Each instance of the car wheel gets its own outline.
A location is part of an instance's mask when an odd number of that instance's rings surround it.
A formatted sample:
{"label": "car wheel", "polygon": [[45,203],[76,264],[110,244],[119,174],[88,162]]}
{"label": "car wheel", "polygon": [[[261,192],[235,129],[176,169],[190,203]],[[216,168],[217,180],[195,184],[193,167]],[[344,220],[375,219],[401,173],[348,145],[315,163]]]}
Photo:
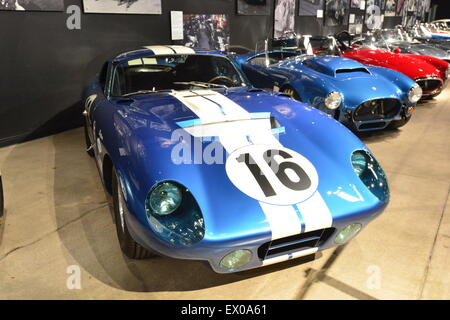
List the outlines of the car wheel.
{"label": "car wheel", "polygon": [[143,259],[148,258],[154,255],[154,254],[144,248],[133,239],[129,233],[128,228],[125,217],[126,214],[129,214],[123,195],[121,186],[116,174],[115,169],[112,176],[113,199],[113,203],[114,217],[116,228],[118,238],[122,252],[129,258],[134,259]]}
{"label": "car wheel", "polygon": [[282,92],[288,95],[292,98],[298,101],[301,101],[299,94],[297,93],[295,89],[289,86],[288,86],[284,88],[283,87]]}
{"label": "car wheel", "polygon": [[95,153],[94,154],[94,150],[92,146],[92,143],[89,136],[88,131],[87,124],[85,120],[84,122],[84,132],[85,138],[86,150],[87,154],[91,157],[94,157]]}
{"label": "car wheel", "polygon": [[389,124],[389,128],[392,129],[396,129],[401,127],[405,125],[410,121],[411,117],[407,117],[409,118],[404,118],[401,120],[393,121]]}

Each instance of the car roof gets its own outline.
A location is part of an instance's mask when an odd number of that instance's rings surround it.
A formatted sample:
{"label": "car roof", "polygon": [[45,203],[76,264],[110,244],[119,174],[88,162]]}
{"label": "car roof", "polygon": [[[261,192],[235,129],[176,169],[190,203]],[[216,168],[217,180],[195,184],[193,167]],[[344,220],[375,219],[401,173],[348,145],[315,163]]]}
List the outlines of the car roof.
{"label": "car roof", "polygon": [[178,45],[153,45],[149,46],[145,46],[134,50],[124,52],[117,55],[111,60],[114,64],[118,63],[132,59],[136,59],[144,57],[158,56],[177,55],[193,55],[197,54],[208,55],[217,55],[226,56],[221,52],[203,49],[195,49],[184,46]]}

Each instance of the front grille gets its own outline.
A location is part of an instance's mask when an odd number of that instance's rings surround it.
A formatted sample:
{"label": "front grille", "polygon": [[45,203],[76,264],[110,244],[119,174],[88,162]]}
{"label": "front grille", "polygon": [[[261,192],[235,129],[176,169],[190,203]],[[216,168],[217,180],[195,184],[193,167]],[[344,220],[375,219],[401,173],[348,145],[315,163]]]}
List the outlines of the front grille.
{"label": "front grille", "polygon": [[442,87],[442,80],[438,79],[420,79],[416,81],[422,89],[424,95],[434,94],[435,93],[439,91]]}
{"label": "front grille", "polygon": [[262,260],[283,254],[289,252],[299,251],[320,246],[329,239],[334,232],[336,228],[327,228],[308,232],[288,237],[275,240],[265,243],[258,248],[258,257]]}
{"label": "front grille", "polygon": [[375,100],[368,101],[362,104],[355,109],[353,117],[355,121],[365,121],[378,120],[389,119],[394,117],[400,112],[401,106],[400,102],[395,99],[379,99]]}

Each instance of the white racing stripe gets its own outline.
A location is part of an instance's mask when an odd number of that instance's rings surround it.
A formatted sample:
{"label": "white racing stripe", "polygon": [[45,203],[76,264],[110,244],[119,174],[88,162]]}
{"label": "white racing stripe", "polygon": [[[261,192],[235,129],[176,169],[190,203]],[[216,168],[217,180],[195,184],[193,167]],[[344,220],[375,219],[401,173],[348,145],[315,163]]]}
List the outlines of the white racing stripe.
{"label": "white racing stripe", "polygon": [[287,260],[299,258],[305,256],[316,253],[318,250],[317,246],[313,248],[311,248],[296,252],[294,252],[291,254],[287,254],[267,259],[263,261],[263,266],[265,266],[285,261]]}
{"label": "white racing stripe", "polygon": [[177,45],[173,45],[169,47],[174,50],[177,54],[195,54],[195,51],[191,48],[184,46]]}
{"label": "white racing stripe", "polygon": [[[189,91],[179,91],[171,94],[180,101],[199,117],[201,124],[183,128],[195,136],[217,134],[221,143],[229,154],[238,149],[253,144],[259,144],[281,146],[280,142],[270,131],[270,120],[266,118],[266,126],[257,125],[253,128],[247,125],[235,126],[232,122],[219,124],[220,122],[233,121],[237,123],[244,121],[248,123],[258,123],[251,119],[251,114],[233,101],[221,94],[211,90],[196,90],[195,92]],[[302,222],[294,205],[274,205],[259,201],[260,205],[270,226],[273,240],[282,238],[302,233]],[[307,226],[307,231],[315,230],[331,225],[332,219],[331,214],[321,196],[317,191],[310,199],[297,205]],[[289,258],[283,256],[285,260]],[[251,142],[246,138],[249,137]]]}
{"label": "white racing stripe", "polygon": [[296,205],[300,212],[305,224],[305,232],[312,231],[320,229],[328,228],[332,226],[332,215],[327,205],[322,197],[317,190],[309,199]]}
{"label": "white racing stripe", "polygon": [[163,46],[146,46],[145,48],[154,52],[155,55],[171,55],[175,54],[174,50],[169,47]]}
{"label": "white racing stripe", "polygon": [[153,51],[155,55],[165,55],[184,54],[182,55],[189,54],[195,54],[195,52],[193,49],[183,46],[176,45],[172,46],[160,46],[154,45],[156,46],[145,46],[146,49]]}

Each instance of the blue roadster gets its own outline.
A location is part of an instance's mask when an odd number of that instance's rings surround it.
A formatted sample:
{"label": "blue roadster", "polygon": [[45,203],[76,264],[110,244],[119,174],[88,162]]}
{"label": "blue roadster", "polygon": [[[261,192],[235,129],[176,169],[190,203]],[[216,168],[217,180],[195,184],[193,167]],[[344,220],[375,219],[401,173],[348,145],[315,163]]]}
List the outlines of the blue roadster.
{"label": "blue roadster", "polygon": [[326,113],[355,131],[381,130],[387,127],[396,128],[403,126],[409,121],[416,105],[422,94],[422,90],[413,80],[398,72],[384,68],[364,65],[356,61],[341,57],[305,55],[300,52],[278,50],[249,54],[234,57],[254,87],[269,89],[275,88],[290,95],[294,98],[310,105]]}
{"label": "blue roadster", "polygon": [[83,98],[87,152],[95,158],[104,187],[112,196],[116,228],[121,249],[130,258],[146,258],[154,253],[175,258],[207,261],[216,272],[223,273],[245,270],[313,254],[321,250],[346,243],[384,210],[389,201],[389,190],[384,172],[367,147],[344,126],[322,113],[281,93],[267,92],[250,86],[242,73],[227,56],[214,52],[195,50],[180,46],[151,46],[121,54],[106,62],[97,78],[86,87]]}

